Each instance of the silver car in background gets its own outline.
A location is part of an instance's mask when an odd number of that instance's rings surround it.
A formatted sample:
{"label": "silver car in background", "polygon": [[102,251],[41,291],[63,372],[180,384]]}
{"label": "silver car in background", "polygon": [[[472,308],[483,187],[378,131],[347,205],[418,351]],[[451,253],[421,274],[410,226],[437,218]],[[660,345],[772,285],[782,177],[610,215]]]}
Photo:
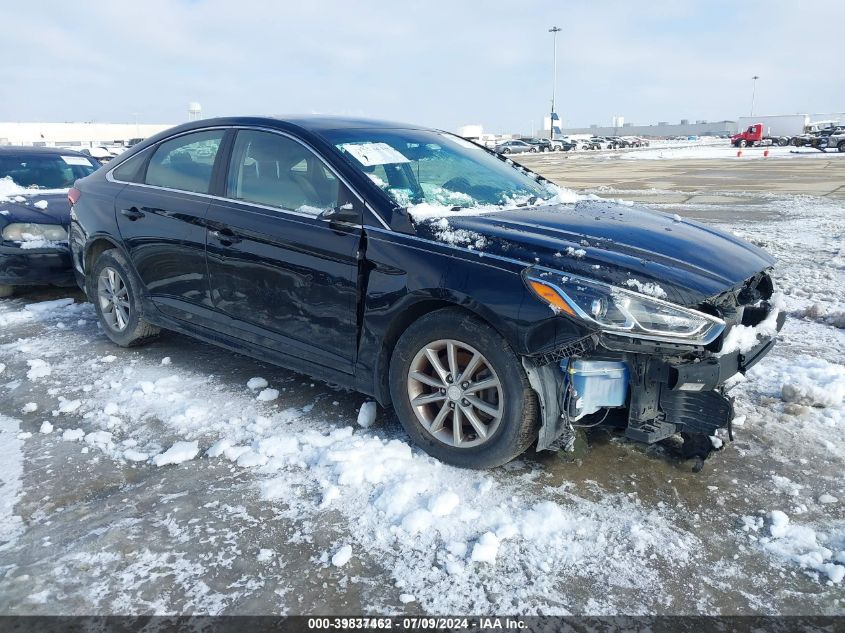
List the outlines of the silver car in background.
{"label": "silver car in background", "polygon": [[537,148],[534,146],[523,141],[517,140],[507,140],[496,145],[493,149],[496,153],[503,154],[521,153],[530,152],[537,152]]}

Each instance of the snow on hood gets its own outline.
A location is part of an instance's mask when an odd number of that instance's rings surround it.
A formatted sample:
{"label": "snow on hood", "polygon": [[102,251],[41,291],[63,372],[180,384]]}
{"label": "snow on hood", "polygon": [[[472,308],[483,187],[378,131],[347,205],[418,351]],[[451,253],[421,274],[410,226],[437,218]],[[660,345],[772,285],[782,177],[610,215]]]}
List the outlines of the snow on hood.
{"label": "snow on hood", "polygon": [[0,225],[14,222],[59,224],[68,227],[70,218],[70,209],[66,199],[68,189],[35,189],[22,187],[16,183],[9,177],[0,178]]}

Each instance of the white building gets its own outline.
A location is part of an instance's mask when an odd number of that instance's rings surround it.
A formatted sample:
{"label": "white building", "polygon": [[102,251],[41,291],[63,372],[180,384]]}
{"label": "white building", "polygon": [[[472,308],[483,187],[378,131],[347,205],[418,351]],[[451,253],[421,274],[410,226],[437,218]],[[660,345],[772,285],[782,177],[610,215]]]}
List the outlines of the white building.
{"label": "white building", "polygon": [[60,147],[75,147],[84,148],[94,146],[120,145],[131,139],[145,138],[173,126],[173,124],[100,123],[46,123],[24,122],[0,122],[0,145],[14,145]]}

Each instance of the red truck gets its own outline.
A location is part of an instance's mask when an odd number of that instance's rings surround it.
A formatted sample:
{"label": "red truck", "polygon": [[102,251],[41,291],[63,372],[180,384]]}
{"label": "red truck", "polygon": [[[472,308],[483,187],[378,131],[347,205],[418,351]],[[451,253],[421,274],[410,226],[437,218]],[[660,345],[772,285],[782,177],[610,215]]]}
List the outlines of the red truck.
{"label": "red truck", "polygon": [[755,123],[747,128],[747,130],[731,136],[730,140],[732,145],[740,148],[748,146],[770,146],[772,145],[785,146],[790,142],[788,137],[773,136],[763,135],[763,123]]}

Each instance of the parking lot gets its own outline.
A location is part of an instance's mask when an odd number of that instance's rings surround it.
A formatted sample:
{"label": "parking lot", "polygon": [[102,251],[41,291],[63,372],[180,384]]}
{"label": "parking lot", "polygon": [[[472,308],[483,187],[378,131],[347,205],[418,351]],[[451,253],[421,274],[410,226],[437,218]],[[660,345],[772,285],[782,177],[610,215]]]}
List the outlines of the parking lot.
{"label": "parking lot", "polygon": [[[517,160],[564,186],[606,198],[640,202],[726,229],[767,249],[778,258],[777,275],[790,315],[776,349],[731,393],[737,396],[736,438],[695,474],[671,440],[647,448],[600,429],[579,437],[574,453],[533,453],[491,472],[462,471],[437,462],[411,446],[397,422],[382,410],[371,429],[356,424],[364,397],[173,334],[137,350],[117,348],[99,331],[93,310],[76,290],[37,290],[0,302],[0,580],[0,611],[7,614],[76,613],[356,613],[379,612],[571,614],[708,613],[840,614],[845,604],[845,417],[845,155],[811,153],[778,157],[627,159],[620,153],[523,155]],[[275,398],[259,397],[265,387],[279,391]],[[181,445],[167,460],[154,457]]]}

